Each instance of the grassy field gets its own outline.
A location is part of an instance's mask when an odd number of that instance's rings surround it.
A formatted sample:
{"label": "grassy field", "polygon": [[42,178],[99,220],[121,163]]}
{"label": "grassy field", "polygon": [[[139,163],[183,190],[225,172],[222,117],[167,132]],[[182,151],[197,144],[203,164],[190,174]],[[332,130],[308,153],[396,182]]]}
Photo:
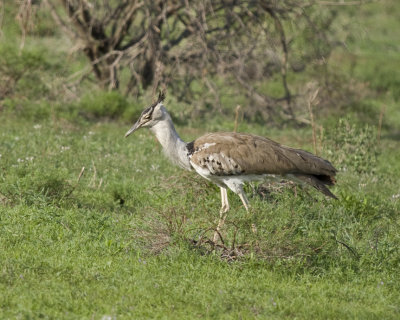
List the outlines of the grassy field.
{"label": "grassy field", "polygon": [[[30,83],[43,84],[33,76],[21,83],[15,96],[2,102],[0,110],[0,319],[142,319],[149,318],[172,319],[398,319],[400,315],[400,185],[400,153],[399,75],[393,66],[398,66],[400,20],[391,17],[394,8],[400,7],[392,2],[383,9],[376,3],[364,7],[359,13],[359,30],[368,30],[367,35],[348,45],[358,62],[350,67],[353,56],[339,51],[332,62],[369,88],[369,94],[361,98],[348,120],[333,116],[318,120],[324,127],[325,137],[321,143],[321,154],[332,161],[339,170],[337,186],[332,189],[339,201],[327,199],[313,190],[300,188],[286,183],[253,184],[246,187],[252,207],[250,214],[246,213],[238,197],[229,192],[231,210],[222,232],[223,244],[215,248],[208,242],[217,223],[220,201],[218,188],[190,172],[184,172],[168,163],[154,137],[144,129],[124,140],[124,135],[132,123],[122,119],[132,118],[147,104],[143,99],[127,107],[126,101],[109,93],[90,99],[90,94],[79,102],[49,103],[45,98],[32,101],[23,95],[53,95],[45,85],[36,94]],[[238,130],[266,136],[292,146],[312,150],[312,128],[269,128],[264,125],[242,122]],[[233,130],[233,113],[230,119],[219,116],[205,124],[200,121],[179,121],[178,130],[186,142],[210,130]],[[107,105],[125,117],[98,120]],[[61,72],[64,67],[54,58],[45,60],[49,69]],[[381,137],[377,139],[379,114],[383,104],[385,108]],[[49,53],[32,50],[32,57],[48,57]],[[166,105],[174,111],[174,97],[167,98]],[[26,48],[37,48],[34,40],[27,39]],[[257,225],[257,233],[251,231],[251,224]]]}
{"label": "grassy field", "polygon": [[[311,197],[300,190],[295,198],[291,188],[271,191],[266,202],[256,194],[251,197],[252,215],[247,215],[236,196],[231,194],[232,210],[223,233],[227,246],[243,256],[237,259],[229,258],[229,252],[213,251],[205,243],[195,246],[201,235],[216,224],[220,203],[218,190],[193,174],[183,172],[169,165],[160,154],[160,148],[148,132],[142,131],[128,139],[123,138],[125,127],[115,123],[104,123],[75,126],[68,122],[57,121],[31,122],[9,117],[2,124],[1,172],[0,181],[1,203],[1,301],[1,318],[130,318],[134,317],[179,318],[252,318],[260,317],[337,318],[397,318],[399,314],[399,286],[397,269],[399,264],[399,200],[398,177],[400,173],[398,142],[388,141],[378,161],[375,174],[357,173],[351,170],[339,173],[339,184],[335,189],[340,201],[327,200],[310,190]],[[258,230],[256,236],[250,232],[250,223],[256,223]],[[190,129],[180,128],[184,137],[193,135]],[[232,243],[235,230],[237,244]],[[85,171],[78,181],[83,166]]]}

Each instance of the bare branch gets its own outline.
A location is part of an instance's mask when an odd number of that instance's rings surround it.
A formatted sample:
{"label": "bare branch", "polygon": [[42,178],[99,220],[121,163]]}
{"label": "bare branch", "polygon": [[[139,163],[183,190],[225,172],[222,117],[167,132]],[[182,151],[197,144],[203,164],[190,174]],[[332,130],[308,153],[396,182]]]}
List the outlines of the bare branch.
{"label": "bare branch", "polygon": [[53,18],[53,19],[66,34],[72,39],[77,38],[77,36],[76,32],[74,32],[60,16],[57,12],[54,5],[51,0],[43,0],[44,2],[48,7]]}
{"label": "bare branch", "polygon": [[[132,1],[129,5],[124,7],[124,17],[114,21],[113,28],[111,44],[114,47],[119,47],[119,46],[123,39],[126,35],[133,21],[133,17],[139,8],[141,8],[144,4],[142,1],[138,2]],[[119,6],[118,8],[115,10],[119,10]]]}

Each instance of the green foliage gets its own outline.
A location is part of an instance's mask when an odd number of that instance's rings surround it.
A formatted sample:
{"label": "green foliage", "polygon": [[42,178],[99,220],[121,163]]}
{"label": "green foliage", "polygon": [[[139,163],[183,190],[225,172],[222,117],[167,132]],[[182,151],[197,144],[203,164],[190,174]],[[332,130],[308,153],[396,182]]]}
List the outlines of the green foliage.
{"label": "green foliage", "polygon": [[85,95],[80,101],[76,107],[79,111],[79,113],[85,116],[89,119],[97,119],[102,118],[115,119],[123,117],[130,120],[133,118],[137,118],[141,110],[136,106],[132,107],[128,100],[123,95],[116,91],[107,92],[101,91],[97,91],[90,94]]}
{"label": "green foliage", "polygon": [[31,101],[24,98],[13,98],[15,99],[6,98],[1,102],[4,110],[4,113],[13,116],[17,116],[21,118],[37,121],[45,120],[49,118],[54,111],[53,107],[51,103],[47,101]]}
{"label": "green foliage", "polygon": [[366,172],[374,172],[377,163],[378,149],[377,134],[375,129],[368,125],[363,126],[351,123],[348,119],[341,118],[334,129],[329,131],[324,143],[328,157],[338,169],[344,171],[349,170],[361,173]]}
{"label": "green foliage", "polygon": [[35,17],[33,17],[33,26],[32,35],[36,37],[60,37],[60,31],[57,27],[57,26],[56,22],[52,19],[51,14],[52,13],[46,10],[40,10],[40,8],[37,9],[39,10],[35,10]]}
{"label": "green foliage", "polygon": [[2,98],[15,95],[22,95],[36,98],[49,92],[45,84],[42,80],[41,73],[42,71],[50,68],[50,65],[45,58],[43,50],[24,50],[20,51],[16,46],[10,45],[0,46],[0,97]]}
{"label": "green foliage", "polygon": [[397,39],[400,37],[400,33],[398,25],[399,20],[397,16],[390,13],[399,11],[399,3],[394,0],[387,0],[380,3],[372,2],[367,5],[347,9],[353,12],[348,16],[343,14],[343,18],[347,19],[350,30],[346,43],[350,52],[352,53],[352,72],[356,78],[364,82],[378,94],[391,96],[394,100],[399,101],[400,94],[399,90],[400,78],[399,73],[394,71],[400,67],[400,61],[398,53]]}
{"label": "green foliage", "polygon": [[400,67],[400,59],[396,58],[391,58],[391,59],[375,57],[373,63],[366,63],[361,62],[361,66],[358,67],[356,71],[359,78],[368,83],[369,86],[375,90],[380,93],[386,94],[387,93],[391,94],[393,98],[396,102],[400,101],[400,76],[398,72],[394,72],[394,70],[398,70]]}

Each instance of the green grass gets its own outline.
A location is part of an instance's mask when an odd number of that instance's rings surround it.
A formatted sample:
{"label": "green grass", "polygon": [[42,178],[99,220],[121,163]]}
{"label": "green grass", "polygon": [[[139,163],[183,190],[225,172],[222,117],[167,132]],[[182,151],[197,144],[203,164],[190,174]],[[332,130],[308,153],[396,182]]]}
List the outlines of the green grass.
{"label": "green grass", "polygon": [[[247,215],[236,196],[229,194],[232,207],[223,234],[226,246],[234,244],[243,257],[232,260],[221,257],[221,250],[212,251],[205,243],[199,246],[193,245],[202,233],[211,238],[217,219],[220,202],[218,189],[192,174],[183,172],[166,162],[157,143],[148,131],[140,131],[128,139],[122,137],[129,125],[114,123],[90,123],[77,125],[61,119],[36,122],[9,116],[2,119],[0,158],[0,260],[2,264],[0,275],[0,318],[88,318],[101,319],[107,316],[120,319],[139,318],[319,318],[323,319],[352,318],[396,319],[399,315],[400,291],[397,270],[400,260],[399,212],[400,201],[391,196],[399,193],[397,181],[400,171],[398,142],[384,141],[388,151],[381,155],[374,175],[340,172],[336,189],[340,201],[327,200],[310,190],[311,197],[299,189],[297,198],[290,188],[272,191],[265,202],[248,186],[253,213]],[[179,128],[185,139],[200,133],[184,128]],[[259,228],[256,235],[249,230],[252,222]],[[263,127],[254,127],[253,132],[265,133]],[[304,141],[297,146],[310,147],[308,142]],[[85,170],[78,182],[82,166]]]}
{"label": "green grass", "polygon": [[[15,90],[4,99],[0,96],[0,319],[191,319],[195,318],[210,319],[398,319],[400,315],[400,188],[400,115],[398,105],[398,42],[400,26],[394,15],[399,6],[395,1],[384,1],[353,8],[343,8],[343,24],[350,23],[354,37],[346,42],[348,52],[336,50],[330,61],[330,67],[345,75],[343,79],[360,90],[346,107],[346,121],[332,113],[328,118],[315,118],[325,133],[318,150],[339,168],[338,183],[332,190],[338,197],[338,201],[327,199],[315,191],[280,183],[247,185],[246,189],[252,208],[247,214],[238,197],[229,192],[231,210],[222,231],[224,246],[213,248],[208,242],[218,221],[220,202],[219,189],[193,173],[183,171],[169,164],[162,154],[161,148],[149,131],[141,130],[127,139],[123,138],[132,121],[151,99],[148,95],[134,101],[115,93],[102,93],[85,82],[77,91],[57,91],[58,83],[83,67],[86,60],[81,56],[66,56],[70,44],[59,36],[49,21],[43,18],[33,36],[26,39],[24,53],[18,54],[18,26],[11,19],[15,13],[5,15],[4,41],[0,45],[4,74],[18,78]],[[188,106],[169,95],[167,102],[182,137],[188,141],[206,132],[234,130],[234,112],[228,112],[238,104],[246,109],[247,99],[232,87],[223,90],[224,80],[216,79],[224,112],[215,116],[205,105],[197,118],[187,118],[197,106]],[[239,130],[269,137],[288,145],[312,151],[312,133],[309,127],[276,128],[244,120],[239,125]],[[290,87],[306,81],[312,76],[308,73],[289,78]],[[265,92],[280,94],[277,82],[259,84]],[[377,138],[378,116],[383,105],[385,109],[380,143]],[[204,88],[196,81],[196,92],[200,95]],[[251,231],[253,223],[257,228],[256,234]],[[0,88],[8,88],[6,83],[0,83]]]}

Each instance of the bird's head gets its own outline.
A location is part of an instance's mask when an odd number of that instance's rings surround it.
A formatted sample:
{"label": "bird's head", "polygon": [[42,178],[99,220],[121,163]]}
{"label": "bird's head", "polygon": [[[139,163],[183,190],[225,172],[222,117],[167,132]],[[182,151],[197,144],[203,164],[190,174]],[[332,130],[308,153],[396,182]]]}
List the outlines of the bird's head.
{"label": "bird's head", "polygon": [[146,108],[141,114],[139,118],[135,123],[128,131],[124,136],[127,137],[134,132],[142,127],[146,127],[151,128],[160,121],[164,120],[168,115],[166,110],[164,106],[163,107],[163,102],[165,98],[165,91],[160,92],[157,101],[153,103],[150,107]]}

